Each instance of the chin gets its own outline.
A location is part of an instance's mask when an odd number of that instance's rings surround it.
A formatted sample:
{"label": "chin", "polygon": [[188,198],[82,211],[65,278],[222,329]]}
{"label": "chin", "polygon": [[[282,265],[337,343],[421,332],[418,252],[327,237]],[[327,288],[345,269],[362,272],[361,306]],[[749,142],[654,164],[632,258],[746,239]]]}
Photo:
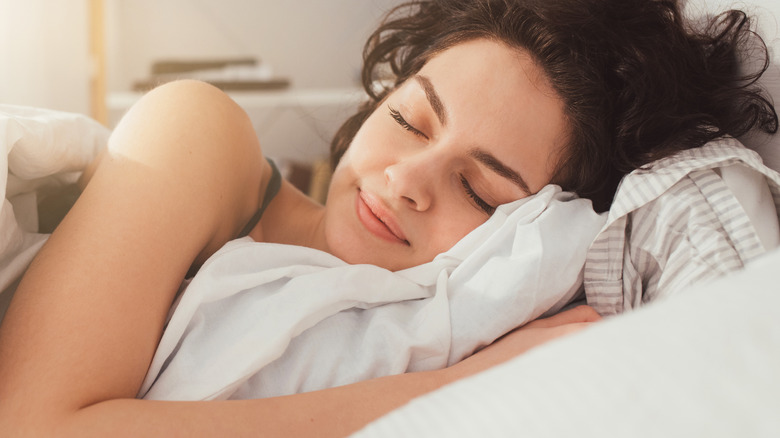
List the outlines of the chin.
{"label": "chin", "polygon": [[372,240],[361,235],[361,231],[351,228],[351,219],[347,220],[333,218],[330,222],[326,223],[325,238],[328,252],[349,264],[369,264],[393,271],[397,271],[411,267],[420,263],[413,263],[410,253],[405,254],[398,248],[392,247],[397,245]]}
{"label": "chin", "polygon": [[[392,271],[398,271],[413,266],[408,260],[408,257],[405,261],[395,260],[388,260],[387,256],[387,252],[381,249],[371,250],[354,250],[354,247],[350,248],[341,247],[337,245],[331,247],[331,254],[350,264],[367,264],[374,265]],[[385,257],[379,256],[381,254]]]}

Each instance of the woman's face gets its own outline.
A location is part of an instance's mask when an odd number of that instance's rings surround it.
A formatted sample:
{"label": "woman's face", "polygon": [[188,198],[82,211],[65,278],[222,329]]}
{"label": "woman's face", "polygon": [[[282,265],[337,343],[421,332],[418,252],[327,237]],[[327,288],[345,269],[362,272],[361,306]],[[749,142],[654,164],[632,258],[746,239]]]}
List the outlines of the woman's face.
{"label": "woman's face", "polygon": [[364,123],[335,170],[328,195],[324,232],[329,251],[349,263],[370,263],[392,270],[404,269],[430,261],[488,219],[495,207],[533,194],[550,182],[560,151],[567,139],[563,104],[548,84],[542,72],[525,53],[496,42],[480,39],[457,45],[433,57],[417,74],[391,93]]}

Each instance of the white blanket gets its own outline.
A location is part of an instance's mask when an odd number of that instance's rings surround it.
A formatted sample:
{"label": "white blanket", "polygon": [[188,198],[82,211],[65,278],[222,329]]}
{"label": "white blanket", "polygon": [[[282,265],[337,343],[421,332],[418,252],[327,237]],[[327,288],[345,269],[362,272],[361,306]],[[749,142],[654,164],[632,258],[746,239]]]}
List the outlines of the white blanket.
{"label": "white blanket", "polygon": [[[107,143],[109,131],[97,122],[83,115],[21,106],[0,105],[0,190],[4,195],[0,210],[0,295],[0,302],[7,298],[2,292],[14,284],[45,241],[48,235],[38,233],[37,206],[38,193],[75,182],[80,172]],[[0,305],[0,316],[3,309]]]}
{"label": "white blanket", "polygon": [[780,430],[780,324],[776,310],[780,307],[780,249],[750,263],[745,270],[624,314],[610,318],[574,335],[545,344],[506,363],[417,399],[373,423],[355,436],[364,438],[393,437],[615,437],[649,438],[654,437],[777,437]]}
{"label": "white blanket", "polygon": [[[516,326],[562,306],[580,290],[582,265],[588,246],[605,221],[591,210],[589,201],[579,200],[551,185],[537,195],[500,208],[491,219],[433,262],[397,273],[366,265],[348,265],[325,253],[298,247],[256,243],[247,238],[229,243],[206,263],[177,303],[141,393],[148,398],[191,399],[254,397],[300,392],[400,372],[444,367],[466,356]],[[48,236],[37,232],[37,195],[75,181],[80,172],[108,142],[109,130],[83,115],[32,108],[0,105],[0,144],[3,149],[0,182],[4,197],[0,212],[0,290],[11,289]],[[7,291],[0,294],[0,318],[9,295]]]}
{"label": "white blanket", "polygon": [[395,273],[370,265],[349,265],[328,254],[307,248],[253,242],[249,237],[231,242],[208,260],[186,289],[170,319],[140,394],[143,398],[187,400],[266,397],[315,390],[384,375],[446,367],[517,326],[566,304],[581,288],[581,272],[587,248],[605,219],[593,212],[589,201],[578,199],[550,185],[535,196],[500,207],[489,220],[431,263]]}

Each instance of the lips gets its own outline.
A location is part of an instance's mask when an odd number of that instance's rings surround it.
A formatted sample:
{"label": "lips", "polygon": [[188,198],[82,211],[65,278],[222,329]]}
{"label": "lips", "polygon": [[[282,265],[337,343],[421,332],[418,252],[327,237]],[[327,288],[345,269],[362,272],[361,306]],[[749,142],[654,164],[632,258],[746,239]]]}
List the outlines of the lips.
{"label": "lips", "polygon": [[408,246],[408,241],[389,211],[380,199],[372,195],[361,190],[357,198],[356,203],[357,214],[360,221],[369,232],[384,240],[395,243],[402,243]]}

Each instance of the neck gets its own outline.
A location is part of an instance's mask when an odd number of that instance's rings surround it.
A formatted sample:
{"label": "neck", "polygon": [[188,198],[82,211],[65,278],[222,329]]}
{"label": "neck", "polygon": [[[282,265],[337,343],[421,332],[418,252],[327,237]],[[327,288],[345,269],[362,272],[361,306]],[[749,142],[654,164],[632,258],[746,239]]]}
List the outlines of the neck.
{"label": "neck", "polygon": [[328,252],[324,231],[325,207],[316,202],[301,192],[288,182],[284,181],[276,197],[270,203],[261,220],[249,235],[256,241],[287,244],[309,247]]}

